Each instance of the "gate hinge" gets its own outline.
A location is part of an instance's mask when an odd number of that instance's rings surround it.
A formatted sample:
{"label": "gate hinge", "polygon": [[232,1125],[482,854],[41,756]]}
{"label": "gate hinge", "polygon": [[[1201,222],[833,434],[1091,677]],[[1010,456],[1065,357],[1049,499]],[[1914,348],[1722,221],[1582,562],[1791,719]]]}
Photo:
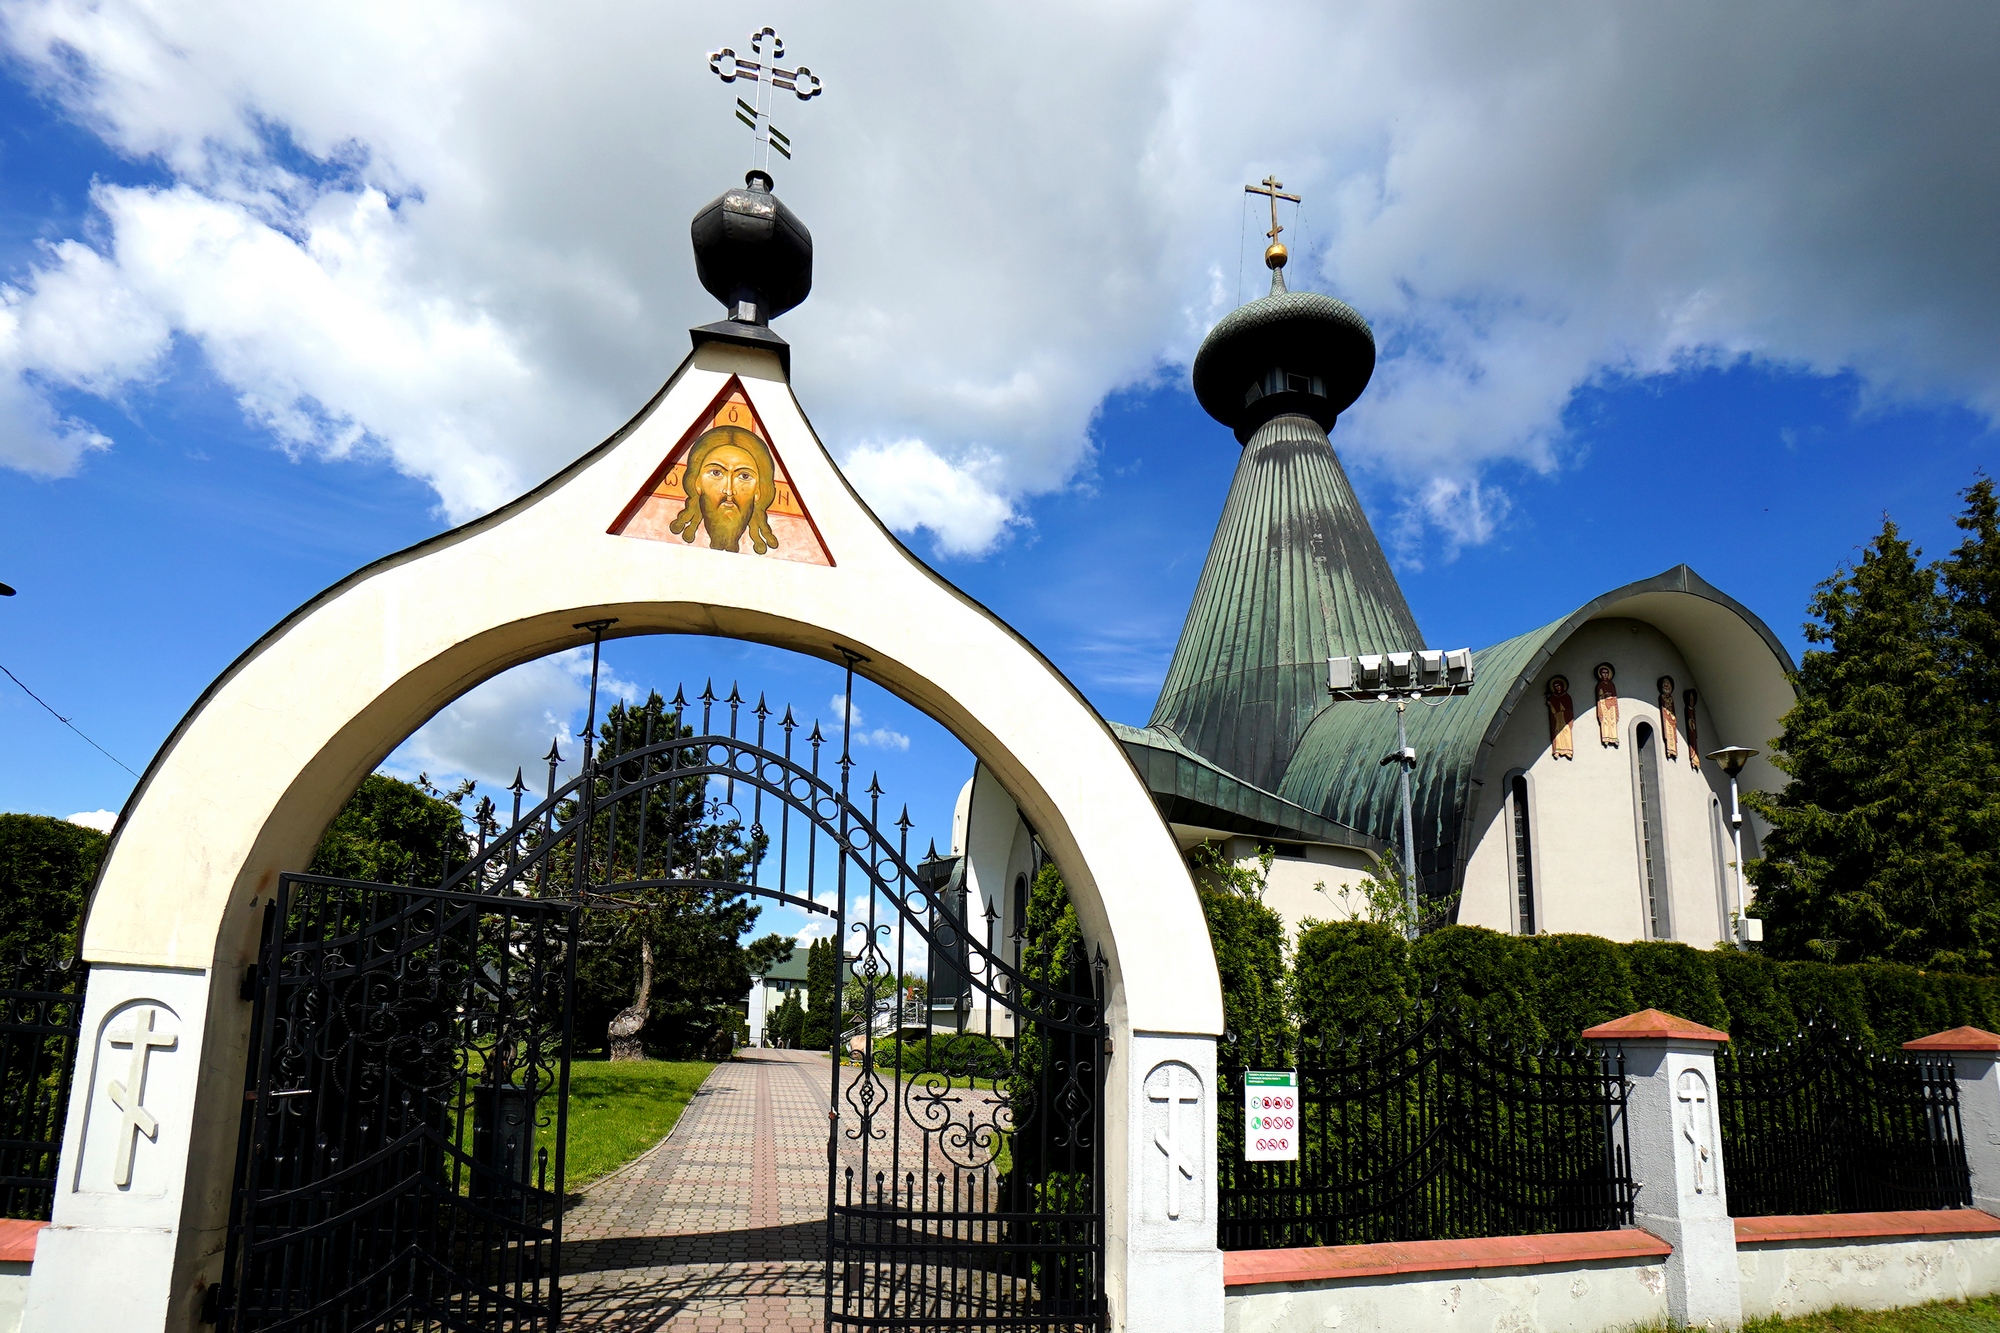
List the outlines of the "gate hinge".
{"label": "gate hinge", "polygon": [[1104,1052],[1107,1057],[1114,1055],[1114,1038],[1107,1036],[1104,1040]]}
{"label": "gate hinge", "polygon": [[246,967],[239,990],[239,998],[245,1002],[255,1001],[258,973],[258,965],[253,962]]}

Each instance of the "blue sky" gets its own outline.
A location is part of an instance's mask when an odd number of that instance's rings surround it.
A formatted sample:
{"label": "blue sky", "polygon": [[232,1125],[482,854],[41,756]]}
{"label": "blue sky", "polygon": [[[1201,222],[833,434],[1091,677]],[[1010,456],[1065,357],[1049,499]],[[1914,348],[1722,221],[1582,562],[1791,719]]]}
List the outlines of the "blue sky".
{"label": "blue sky", "polygon": [[[1127,32],[1073,112],[1139,153],[1113,154],[1028,93],[1068,87],[1033,65],[1034,25],[965,17],[934,34],[958,60],[957,102],[880,72],[906,39],[892,14],[849,34],[806,8],[775,7],[839,77],[794,123],[802,160],[779,183],[818,239],[816,296],[786,320],[802,401],[859,488],[916,549],[1040,646],[1111,719],[1146,720],[1239,451],[1186,392],[1185,357],[1257,265],[1240,185],[1275,168],[1308,198],[1287,220],[1295,284],[1352,299],[1377,326],[1383,368],[1334,437],[1432,643],[1484,645],[1555,618],[1605,590],[1685,561],[1763,616],[1795,650],[1809,592],[1892,516],[1932,555],[1952,544],[1956,493],[1994,462],[2000,268],[1990,226],[1996,116],[1972,71],[1999,46],[1990,15],[1941,7],[1915,32],[1867,14],[1805,30],[1778,13],[1724,39],[1717,8],[1660,17],[1577,10],[1583,35],[1516,24],[1485,43],[1403,6],[1348,6],[1318,77],[1242,96],[1255,16],[1190,4]],[[0,572],[0,662],[135,770],[212,678],[274,621],[349,570],[498,504],[595,444],[651,394],[714,308],[693,283],[684,220],[741,172],[744,149],[700,60],[655,58],[725,41],[748,23],[628,10],[642,55],[467,9],[472,42],[304,5],[298,22],[334,55],[309,63],[259,15],[50,3],[7,7],[0,120]],[[580,703],[574,662],[526,668],[399,753],[393,766],[494,778]],[[0,809],[56,814],[119,808],[133,779],[0,679]],[[755,646],[669,638],[612,644],[609,673],[632,688],[735,678],[808,711],[833,709],[837,672]],[[864,685],[862,757],[940,840],[968,758],[934,723]],[[1852,121],[1884,93],[1838,83],[1862,49],[1896,94],[1859,136]],[[1112,18],[1090,9],[1044,15],[1078,40],[1103,40]],[[1688,64],[1708,70],[1700,100],[1677,89]],[[366,58],[383,81],[357,89],[344,68]],[[1777,65],[1797,96],[1767,95]]]}

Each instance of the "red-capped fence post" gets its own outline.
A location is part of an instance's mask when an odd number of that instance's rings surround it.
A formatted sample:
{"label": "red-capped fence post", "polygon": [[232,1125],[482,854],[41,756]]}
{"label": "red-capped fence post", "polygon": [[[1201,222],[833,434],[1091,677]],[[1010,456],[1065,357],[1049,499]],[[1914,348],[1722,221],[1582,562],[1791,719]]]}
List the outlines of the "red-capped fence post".
{"label": "red-capped fence post", "polygon": [[1903,1049],[1921,1055],[1948,1055],[1953,1063],[1958,1089],[1966,1161],[1970,1170],[1973,1206],[1991,1214],[2000,1214],[2000,1036],[1968,1025],[1904,1043]]}
{"label": "red-capped fence post", "polygon": [[1669,1313],[1676,1325],[1735,1328],[1743,1318],[1734,1226],[1728,1207],[1716,1097],[1715,1051],[1730,1039],[1726,1033],[1651,1008],[1583,1031],[1583,1039],[1600,1045],[1622,1047],[1631,1088],[1626,1111],[1631,1155],[1630,1170],[1638,1186],[1634,1221],[1674,1247],[1665,1267]]}

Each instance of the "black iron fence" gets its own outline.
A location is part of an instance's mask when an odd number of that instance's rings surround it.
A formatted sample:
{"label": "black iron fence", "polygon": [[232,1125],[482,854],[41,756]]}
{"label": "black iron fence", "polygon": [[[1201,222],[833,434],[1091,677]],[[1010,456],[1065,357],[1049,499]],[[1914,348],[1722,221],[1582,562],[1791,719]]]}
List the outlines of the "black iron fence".
{"label": "black iron fence", "polygon": [[1423,1020],[1314,1052],[1298,1067],[1299,1158],[1291,1162],[1244,1161],[1245,1082],[1243,1069],[1219,1070],[1219,1246],[1233,1250],[1616,1229],[1631,1223],[1634,1194],[1625,1114],[1628,1089],[1622,1052],[1558,1046],[1529,1051],[1507,1049],[1445,1010],[1434,1010]]}
{"label": "black iron fence", "polygon": [[23,959],[0,968],[0,1217],[49,1220],[77,1042],[87,965],[77,961],[48,965]]}
{"label": "black iron fence", "polygon": [[1950,1057],[1924,1057],[1871,1051],[1827,1022],[1811,1024],[1792,1042],[1761,1050],[1725,1051],[1717,1057],[1718,1109],[1731,1213],[1739,1217],[1967,1207],[1971,1201],[1957,1087]]}

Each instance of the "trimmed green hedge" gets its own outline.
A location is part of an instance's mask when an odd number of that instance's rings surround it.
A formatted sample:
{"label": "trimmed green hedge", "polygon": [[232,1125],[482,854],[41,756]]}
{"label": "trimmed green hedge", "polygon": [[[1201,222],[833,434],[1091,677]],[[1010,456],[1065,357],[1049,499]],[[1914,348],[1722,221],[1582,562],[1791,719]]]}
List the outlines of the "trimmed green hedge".
{"label": "trimmed green hedge", "polygon": [[1292,1007],[1299,1020],[1300,1036],[1308,1047],[1335,1041],[1348,1032],[1396,1025],[1409,1014],[1417,998],[1417,982],[1402,937],[1386,925],[1363,921],[1307,922],[1299,934],[1292,976]]}
{"label": "trimmed green hedge", "polygon": [[1965,1024],[2000,1032],[2000,979],[1930,971],[1894,964],[1842,965],[1778,961],[1724,947],[1706,951],[1668,942],[1619,943],[1586,935],[1512,936],[1476,927],[1450,926],[1409,943],[1382,925],[1309,922],[1298,937],[1290,994],[1298,1028],[1308,1043],[1398,1021],[1428,988],[1503,1039],[1522,1046],[1576,1038],[1583,1028],[1642,1009],[1656,1008],[1730,1032],[1739,1047],[1775,1043],[1796,1033],[1802,1020],[1825,1015],[1862,1041],[1890,1049],[1908,1040]]}
{"label": "trimmed green hedge", "polygon": [[11,966],[24,953],[35,967],[63,961],[73,955],[82,907],[109,841],[104,834],[93,829],[45,816],[0,813],[0,965]]}
{"label": "trimmed green hedge", "polygon": [[1005,1078],[1013,1071],[1012,1057],[1007,1047],[982,1033],[938,1030],[928,1036],[897,1042],[883,1041],[876,1044],[873,1053],[877,1068],[899,1068],[905,1077],[928,1073],[946,1074],[956,1078]]}

